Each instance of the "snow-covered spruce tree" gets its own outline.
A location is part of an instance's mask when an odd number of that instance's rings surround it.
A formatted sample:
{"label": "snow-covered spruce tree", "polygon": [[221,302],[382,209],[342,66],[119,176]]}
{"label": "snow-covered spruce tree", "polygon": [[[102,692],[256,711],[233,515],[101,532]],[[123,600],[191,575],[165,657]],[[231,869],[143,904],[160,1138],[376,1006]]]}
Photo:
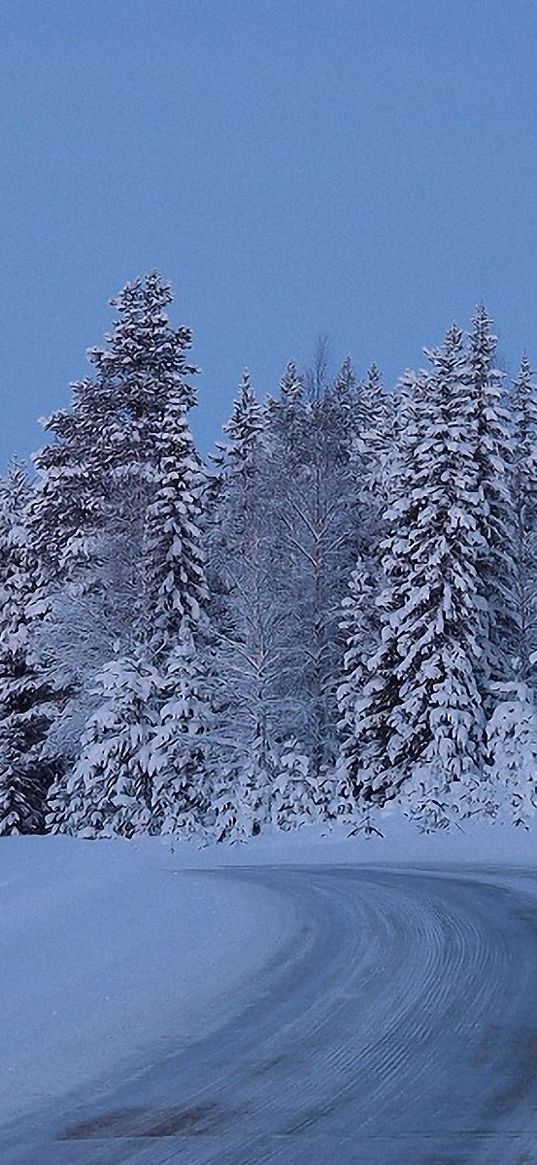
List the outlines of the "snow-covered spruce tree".
{"label": "snow-covered spruce tree", "polygon": [[474,458],[472,397],[468,390],[467,361],[459,328],[452,326],[442,347],[427,353],[433,370],[407,380],[403,400],[410,390],[412,400],[406,401],[399,461],[395,475],[393,501],[385,516],[390,528],[383,547],[383,567],[389,584],[381,597],[382,645],[369,664],[372,677],[355,709],[355,729],[346,742],[354,765],[355,787],[362,804],[381,803],[400,788],[411,813],[423,829],[445,827],[480,780],[483,760],[484,718],[479,681],[484,642],[483,618],[485,606],[478,566],[484,540],[479,526],[482,500]]}
{"label": "snow-covered spruce tree", "polygon": [[44,808],[47,789],[53,777],[52,767],[40,756],[44,739],[56,710],[55,692],[47,679],[36,648],[35,633],[40,616],[38,608],[42,587],[40,566],[30,537],[29,518],[33,491],[23,464],[13,460],[5,478],[0,481],[0,834],[41,832],[44,825]]}
{"label": "snow-covered spruce tree", "polygon": [[[147,713],[147,733],[156,732],[163,685],[168,684],[168,653],[185,625],[191,633],[199,618],[199,606],[205,591],[198,525],[202,484],[200,466],[185,417],[195,398],[186,376],[195,370],[184,361],[192,340],[187,328],[171,329],[163,312],[171,297],[168,287],[155,276],[126,288],[117,301],[121,314],[106,351],[91,353],[99,372],[93,386],[101,407],[95,418],[102,458],[96,462],[96,522],[86,528],[85,553],[81,557],[76,533],[65,540],[64,564],[69,564],[54,597],[48,622],[50,648],[70,660],[72,697],[63,714],[69,731],[68,773],[74,764],[78,781],[87,769],[86,750],[92,758],[102,726],[104,751],[113,766],[114,750],[107,745],[117,708],[122,728],[133,697],[133,736],[145,751],[136,694],[136,676],[146,677],[157,666],[160,672]],[[51,793],[50,828],[73,828],[64,784],[72,785],[70,775],[58,781]],[[114,774],[100,771],[97,783],[90,763],[89,798],[108,781],[111,804]],[[142,789],[134,755],[127,762],[133,766],[133,789]],[[109,827],[119,832],[125,827],[115,811]],[[140,827],[151,799],[145,795],[138,820]],[[45,472],[42,497],[51,493],[50,475]],[[80,747],[79,738],[83,721],[89,721]],[[121,691],[121,675],[126,674],[126,692]],[[86,417],[92,393],[83,401]],[[95,453],[89,448],[86,455],[90,464]],[[118,773],[118,781],[124,782],[125,771]],[[147,768],[145,754],[139,766]]]}
{"label": "snow-covered spruce tree", "polygon": [[[359,560],[345,604],[342,630],[344,635],[345,649],[338,693],[342,723],[341,762],[356,806],[369,814],[373,807],[383,805],[396,796],[402,779],[391,763],[389,744],[393,732],[392,715],[399,702],[398,649],[396,628],[408,594],[408,545],[411,523],[407,502],[413,478],[413,453],[417,438],[416,402],[425,390],[425,375],[408,372],[398,383],[395,395],[396,410],[392,451],[384,482],[386,501],[381,527],[382,534],[378,552],[378,564],[369,556]],[[376,614],[373,605],[376,573],[381,585],[376,601]],[[367,632],[362,651],[361,644],[367,627]]]}
{"label": "snow-covered spruce tree", "polygon": [[145,514],[142,559],[144,582],[140,614],[141,636],[152,652],[158,655],[177,642],[181,635],[197,633],[207,602],[207,588],[204,557],[201,544],[205,478],[188,424],[184,386],[180,385],[170,393],[164,410],[161,429],[156,438],[156,462],[152,497]]}
{"label": "snow-covered spruce tree", "polygon": [[508,688],[498,684],[497,703],[487,726],[487,776],[493,787],[493,792],[488,796],[494,807],[494,815],[499,817],[502,821],[528,828],[537,807],[537,717],[533,693],[523,681],[511,684]]}
{"label": "snow-covered spruce tree", "polygon": [[499,815],[518,825],[527,826],[535,810],[537,782],[537,722],[535,710],[535,654],[537,646],[537,388],[533,382],[533,373],[528,358],[523,355],[518,376],[514,382],[510,399],[513,445],[510,467],[511,475],[511,492],[514,516],[514,590],[517,634],[514,638],[513,677],[491,685],[491,701],[494,705],[487,731],[487,757],[486,774],[494,786]]}
{"label": "snow-covered spruce tree", "polygon": [[209,747],[211,652],[209,648],[206,612],[208,598],[204,557],[201,546],[205,477],[188,425],[186,408],[190,406],[182,387],[169,395],[158,440],[154,496],[146,512],[141,564],[145,575],[139,623],[140,639],[162,678],[159,716],[152,745],[150,767],[153,779],[151,810],[153,831],[183,836],[202,831],[210,801],[211,751]]}
{"label": "snow-covered spruce tree", "polygon": [[[38,634],[38,645],[50,675],[55,677],[65,695],[47,735],[45,754],[58,760],[60,770],[58,781],[78,757],[84,725],[96,710],[101,690],[97,678],[105,664],[115,658],[136,654],[140,646],[138,613],[140,604],[140,527],[136,520],[131,530],[126,512],[109,513],[106,531],[93,539],[93,558],[70,580],[50,581],[46,590],[46,614]],[[94,570],[94,584],[90,581]]]}
{"label": "snow-covered spruce tree", "polygon": [[277,689],[280,700],[278,731],[279,740],[294,736],[301,740],[303,749],[307,750],[309,743],[307,723],[308,717],[304,680],[305,660],[304,624],[308,602],[308,594],[304,584],[303,548],[300,536],[303,511],[304,468],[309,441],[309,415],[306,403],[303,377],[298,372],[294,361],[290,361],[280,381],[280,395],[268,398],[264,439],[267,519],[273,551],[272,573],[277,600],[281,602],[282,615],[285,610],[284,633],[280,635],[280,644]]}
{"label": "snow-covered spruce tree", "polygon": [[513,384],[511,396],[511,410],[513,429],[513,449],[511,469],[511,489],[513,502],[515,533],[515,578],[518,639],[515,663],[516,674],[524,681],[535,681],[535,663],[531,661],[537,651],[537,387],[533,379],[533,371],[526,355],[521,360],[519,373]]}
{"label": "snow-covered spruce tree", "polygon": [[197,371],[186,362],[186,351],[192,346],[189,328],[171,328],[165,310],[172,301],[170,286],[156,272],[125,286],[112,302],[118,314],[105,348],[91,348],[87,354],[95,375],[72,385],[72,407],[55,412],[45,423],[45,429],[55,440],[42,448],[35,458],[38,475],[36,507],[36,533],[43,562],[49,564],[55,579],[60,575],[70,578],[76,570],[94,557],[92,536],[106,529],[111,509],[116,517],[120,504],[127,508],[132,527],[144,512],[151,486],[156,441],[168,395],[182,386],[190,393],[184,378]]}
{"label": "snow-covered spruce tree", "polygon": [[304,388],[303,377],[299,374],[295,360],[290,360],[280,381],[280,397],[283,407],[288,407],[292,408],[301,404],[304,400]]}
{"label": "snow-covered spruce tree", "polygon": [[[367,533],[374,553],[375,545],[375,526],[379,521],[382,505],[385,473],[393,442],[393,427],[394,417],[393,402],[384,387],[380,368],[374,363],[369,367],[358,391],[355,414],[355,432],[352,455],[358,487],[359,504],[363,510],[367,503],[372,513]],[[366,525],[362,514],[362,524]]]}
{"label": "snow-covered spruce tree", "polygon": [[207,696],[207,678],[198,649],[193,640],[186,618],[172,646],[168,651],[157,724],[151,742],[148,768],[152,781],[151,806],[151,828],[153,832],[185,837],[212,832],[214,783],[212,765],[213,728]]}
{"label": "snow-covered spruce tree", "polygon": [[72,768],[53,787],[50,795],[49,826],[50,832],[62,832],[90,837],[120,835],[128,838],[138,833],[151,831],[152,781],[151,757],[154,735],[158,720],[159,675],[141,656],[133,653],[127,657],[119,657],[103,666],[95,681],[97,689],[96,710],[89,718],[83,732],[79,756]]}
{"label": "snow-covered spruce tree", "polygon": [[[498,340],[492,331],[490,318],[482,304],[476,309],[469,340],[469,360],[468,387],[472,404],[472,423],[475,434],[474,456],[478,469],[478,484],[483,496],[483,504],[480,509],[480,527],[482,542],[478,567],[481,588],[488,605],[487,649],[483,657],[483,684],[509,681],[514,676],[519,639],[516,605],[515,527],[511,488],[512,436],[502,373],[493,365]],[[495,701],[492,691],[486,699],[487,707],[492,711]]]}
{"label": "snow-covered spruce tree", "polygon": [[473,791],[481,788],[485,722],[480,685],[481,660],[485,646],[483,620],[485,605],[478,565],[484,542],[480,523],[483,499],[473,454],[472,401],[467,391],[466,360],[461,331],[453,325],[442,348],[427,352],[433,370],[426,382],[426,393],[418,397],[418,438],[413,457],[413,483],[408,501],[411,518],[408,547],[408,598],[399,616],[398,643],[399,702],[392,719],[395,731],[389,746],[394,765],[405,777],[404,793],[412,815],[425,830],[449,825],[455,816],[468,810]]}
{"label": "snow-covered spruce tree", "polygon": [[303,753],[297,741],[293,739],[283,742],[274,770],[274,775],[270,793],[270,817],[272,825],[278,830],[289,831],[311,822],[317,816],[316,799],[316,786],[312,781],[309,758]]}
{"label": "snow-covered spruce tree", "polygon": [[334,380],[333,387],[333,393],[340,406],[351,415],[356,408],[357,400],[357,379],[351,355],[348,355],[344,360]]}
{"label": "snow-covered spruce tree", "polygon": [[[380,646],[381,624],[377,601],[383,584],[383,575],[380,563],[383,532],[383,511],[386,507],[386,470],[393,467],[393,406],[384,390],[381,372],[374,363],[368,370],[356,396],[351,454],[353,522],[357,536],[356,543],[357,556],[342,603],[342,616],[340,624],[343,645],[337,696],[340,714],[341,752],[337,769],[343,805],[353,800],[348,778],[355,789],[362,767],[362,743],[357,742],[355,727],[366,684],[371,679],[368,664]],[[378,690],[380,715],[384,697],[390,700],[387,692],[381,697],[382,682]]]}
{"label": "snow-covered spruce tree", "polygon": [[184,356],[192,341],[188,328],[171,329],[164,310],[171,301],[171,290],[156,273],[126,286],[113,303],[119,312],[105,349],[91,349],[88,356],[95,369],[95,377],[74,384],[71,408],[54,413],[45,426],[55,439],[35,456],[38,473],[33,530],[40,557],[50,581],[50,609],[43,628],[52,671],[60,673],[70,696],[54,729],[54,747],[64,749],[65,763],[71,764],[79,744],[81,725],[94,709],[98,686],[93,681],[108,660],[137,650],[136,617],[140,610],[145,575],[140,565],[146,509],[155,489],[157,442],[168,397],[182,388],[188,401],[193,393],[186,379],[192,369]]}
{"label": "snow-covered spruce tree", "polygon": [[[224,788],[217,796],[223,809],[228,805],[230,795],[241,809],[240,820],[251,819],[251,832],[258,832],[267,816],[267,791],[271,780],[272,760],[281,712],[279,681],[285,612],[275,583],[265,441],[266,421],[265,409],[258,403],[248,372],[244,374],[230,420],[224,429],[227,442],[218,446],[219,481],[213,495],[215,507],[210,526],[209,550],[211,589],[218,589],[219,599],[213,624],[216,640],[212,669],[216,679],[214,701],[219,723],[218,736]],[[216,820],[214,829],[220,837],[220,824]],[[235,816],[225,811],[229,821]]]}
{"label": "snow-covered spruce tree", "polygon": [[375,655],[379,645],[381,632],[380,612],[376,602],[380,589],[380,569],[376,569],[371,560],[359,558],[349,582],[348,592],[342,603],[341,628],[345,644],[341,683],[336,691],[341,719],[340,723],[343,769],[351,775],[355,787],[362,769],[363,761],[362,753],[363,743],[360,737],[356,735],[356,728],[361,716],[364,691],[370,679],[369,662]]}

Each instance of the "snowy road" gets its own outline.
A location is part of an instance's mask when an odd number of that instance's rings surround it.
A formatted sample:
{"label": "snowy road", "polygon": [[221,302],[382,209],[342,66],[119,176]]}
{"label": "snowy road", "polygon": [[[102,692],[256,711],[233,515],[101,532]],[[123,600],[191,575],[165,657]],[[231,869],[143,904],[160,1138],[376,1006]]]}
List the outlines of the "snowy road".
{"label": "snowy road", "polygon": [[119,1082],[113,1094],[66,1101],[50,1119],[30,1117],[5,1139],[1,1165],[284,1165],[523,1165],[537,1162],[537,894],[531,877],[449,871],[431,873],[359,868],[282,868],[208,871],[203,877],[253,882],[284,897],[292,906],[295,922],[291,938],[259,976],[255,1000],[246,997],[240,1015],[190,1048]]}

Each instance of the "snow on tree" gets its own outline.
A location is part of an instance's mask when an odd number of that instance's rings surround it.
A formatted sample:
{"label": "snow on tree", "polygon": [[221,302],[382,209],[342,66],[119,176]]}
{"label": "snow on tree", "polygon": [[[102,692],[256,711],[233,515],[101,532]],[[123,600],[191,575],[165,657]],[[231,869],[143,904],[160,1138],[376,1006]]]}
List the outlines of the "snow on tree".
{"label": "snow on tree", "polygon": [[186,327],[171,328],[165,310],[172,300],[170,286],[156,273],[127,285],[111,303],[119,312],[105,348],[91,348],[87,354],[96,374],[72,385],[72,407],[55,412],[45,423],[45,430],[54,436],[53,442],[43,447],[35,458],[38,475],[36,507],[36,531],[42,560],[56,576],[69,576],[92,558],[92,536],[106,527],[111,507],[117,513],[120,503],[126,507],[132,523],[141,521],[152,479],[156,440],[161,429],[164,409],[170,392],[184,392],[185,401],[192,399],[192,390],[185,379],[197,370],[186,362],[186,352],[191,346],[191,332]]}
{"label": "snow on tree", "polygon": [[405,789],[412,812],[424,829],[446,825],[469,789],[479,783],[482,769],[484,717],[478,673],[484,648],[483,618],[484,602],[478,565],[483,548],[479,484],[472,448],[472,403],[466,387],[466,358],[461,331],[454,324],[441,348],[427,352],[433,370],[426,383],[426,393],[418,398],[418,438],[413,457],[413,484],[408,499],[410,522],[408,549],[408,598],[400,614],[398,637],[400,697],[393,718],[395,733],[389,745],[394,764],[406,774]]}
{"label": "snow on tree", "polygon": [[[472,406],[472,428],[475,434],[474,456],[478,469],[478,485],[484,498],[480,511],[480,527],[483,541],[478,567],[483,591],[488,604],[488,619],[487,650],[483,657],[484,684],[509,680],[513,675],[519,638],[515,600],[514,517],[510,487],[511,475],[512,437],[502,374],[493,365],[497,343],[486,308],[481,304],[476,310],[470,335],[468,385]],[[487,702],[493,704],[492,695]]]}
{"label": "snow on tree", "polygon": [[331,381],[327,343],[323,339],[305,376],[289,361],[276,399],[260,403],[246,370],[210,476],[203,468],[188,425],[194,395],[190,330],[168,323],[171,289],[156,272],[125,286],[112,303],[118,313],[104,346],[88,351],[93,374],[73,385],[72,403],[44,424],[51,441],[37,454],[35,488],[16,463],[0,486],[0,834],[42,829],[48,788],[50,829],[96,836],[144,831],[242,841],[272,824],[282,830],[311,819],[359,818],[356,828],[370,829],[374,810],[397,796],[421,829],[441,828],[468,814],[503,815],[527,825],[535,799],[536,726],[533,690],[537,657],[537,388],[526,356],[508,400],[494,361],[497,341],[484,306],[477,309],[467,341],[454,324],[441,347],[427,352],[430,368],[402,378],[394,394],[386,392],[376,364],[359,384],[349,356]]}
{"label": "snow on tree", "polygon": [[397,406],[390,471],[386,478],[387,503],[382,518],[378,570],[382,585],[376,598],[378,643],[365,644],[366,659],[361,656],[359,645],[365,621],[374,630],[376,620],[374,612],[367,613],[367,603],[374,597],[371,578],[363,595],[364,580],[360,578],[361,568],[359,562],[344,611],[343,629],[346,649],[340,675],[339,698],[342,717],[342,767],[346,773],[355,805],[368,814],[374,805],[382,806],[397,795],[402,776],[393,766],[389,751],[393,730],[392,715],[399,702],[398,647],[397,631],[400,615],[408,596],[408,546],[411,524],[408,499],[413,479],[413,458],[417,435],[417,400],[424,395],[425,375],[408,372],[398,383],[395,399]]}
{"label": "snow on tree", "polygon": [[528,828],[534,816],[537,805],[537,718],[533,693],[524,682],[497,686],[495,693],[497,702],[487,727],[487,774],[494,790],[489,792],[489,784],[485,786],[486,799],[481,811],[511,824]]}
{"label": "snow on tree", "polygon": [[151,742],[149,768],[152,779],[151,812],[151,827],[153,832],[184,837],[204,834],[212,798],[210,733],[209,710],[205,691],[207,678],[200,673],[199,657],[186,621],[176,642],[168,655],[158,722]]}
{"label": "snow on tree", "polygon": [[255,806],[257,795],[252,786],[267,783],[281,712],[280,691],[281,649],[286,615],[274,576],[275,561],[269,500],[265,441],[266,417],[245,372],[230,420],[224,428],[227,444],[220,444],[218,458],[220,477],[213,495],[215,507],[210,526],[209,555],[211,587],[218,590],[218,602],[213,620],[214,645],[212,671],[215,682],[223,757],[228,756],[226,788],[232,773],[236,786],[236,805],[245,800],[244,787],[239,784],[245,781],[249,791],[247,801]]}
{"label": "snow on tree", "polygon": [[374,563],[359,559],[349,581],[348,593],[342,601],[342,619],[341,624],[345,645],[342,674],[342,679],[337,691],[338,704],[341,717],[340,726],[343,767],[347,777],[355,788],[359,785],[363,763],[363,741],[355,734],[361,713],[365,687],[370,679],[368,663],[377,650],[380,640],[381,626],[378,607],[376,601],[380,588],[379,572]]}
{"label": "snow on tree", "polygon": [[78,834],[89,837],[121,835],[128,838],[138,833],[152,831],[151,803],[152,795],[151,748],[158,716],[159,676],[141,656],[132,655],[107,662],[95,680],[100,703],[88,721],[83,734],[78,759],[66,776],[52,788],[49,803],[48,827],[51,832]]}
{"label": "snow on tree", "polygon": [[108,662],[137,656],[142,648],[151,655],[177,634],[184,619],[194,624],[205,589],[198,525],[201,507],[202,471],[187,423],[187,414],[196,398],[188,377],[196,371],[185,359],[192,340],[188,328],[171,328],[165,311],[172,299],[170,288],[156,273],[126,286],[113,302],[119,313],[105,348],[89,351],[96,376],[74,386],[72,408],[55,414],[46,426],[58,439],[36,456],[39,473],[35,514],[36,535],[50,573],[49,608],[43,631],[52,665],[63,676],[69,695],[50,735],[50,747],[61,748],[67,770],[76,760],[85,723],[97,713],[100,696],[99,675]]}
{"label": "snow on tree", "polygon": [[378,366],[374,363],[368,368],[365,378],[361,383],[357,397],[355,412],[355,433],[352,450],[352,459],[360,488],[362,510],[365,503],[364,491],[367,491],[367,502],[371,508],[371,520],[369,524],[368,535],[370,543],[374,541],[374,524],[378,517],[382,504],[384,492],[383,488],[388,458],[392,448],[393,438],[393,402],[388,395],[383,385],[382,374]]}
{"label": "snow on tree", "polygon": [[291,739],[284,742],[279,753],[270,790],[270,821],[277,830],[287,831],[311,822],[315,816],[315,784],[312,788],[312,777],[309,758],[304,754],[296,740]]}
{"label": "snow on tree", "polygon": [[521,360],[519,373],[513,384],[511,396],[511,411],[513,427],[513,450],[511,472],[511,488],[513,501],[515,536],[515,582],[518,638],[515,662],[515,672],[524,681],[534,677],[534,666],[532,659],[537,651],[537,387],[533,379],[533,371],[526,355]]}
{"label": "snow on tree", "polygon": [[303,403],[304,399],[304,389],[303,378],[298,372],[295,361],[291,360],[287,364],[285,372],[280,381],[280,399],[281,403],[284,408],[293,408]]}
{"label": "snow on tree", "polygon": [[62,773],[77,759],[85,723],[99,707],[101,695],[96,679],[106,663],[120,655],[135,653],[140,643],[138,610],[140,605],[140,554],[139,529],[131,529],[126,513],[109,516],[106,532],[93,539],[91,566],[95,572],[95,585],[90,584],[90,562],[84,572],[83,586],[72,580],[50,581],[46,594],[46,615],[37,634],[37,641],[49,674],[54,676],[64,695],[47,736],[45,755],[62,759]]}
{"label": "snow on tree", "polygon": [[216,459],[222,464],[227,464],[231,473],[242,473],[247,476],[255,472],[252,459],[252,451],[256,446],[265,429],[265,420],[264,409],[258,400],[252,384],[249,370],[245,368],[231,415],[224,427],[224,433],[229,440],[217,444],[220,456]]}
{"label": "snow on tree", "polygon": [[188,627],[193,634],[197,629],[208,597],[200,530],[205,479],[186,418],[183,386],[169,395],[163,417],[161,429],[156,439],[157,455],[154,493],[145,515],[142,560],[145,573],[141,604],[140,617],[146,640],[154,652],[173,644]]}
{"label": "snow on tree", "polygon": [[280,570],[283,591],[293,596],[293,611],[288,630],[286,675],[289,681],[290,706],[295,709],[281,738],[295,735],[310,758],[320,786],[327,770],[332,769],[337,753],[337,709],[335,693],[341,648],[338,610],[356,554],[356,534],[352,517],[353,483],[350,467],[350,453],[353,434],[352,411],[356,379],[349,359],[345,362],[334,386],[328,381],[326,345],[321,343],[305,380],[309,399],[301,397],[291,413],[284,394],[269,408],[269,437],[273,475],[272,493],[277,547],[276,570]]}
{"label": "snow on tree", "polygon": [[333,393],[340,407],[349,414],[349,419],[356,406],[357,386],[357,379],[351,356],[349,354],[344,360],[338,373],[333,382]]}
{"label": "snow on tree", "polygon": [[403,392],[404,419],[400,440],[400,457],[393,481],[393,502],[385,516],[390,530],[384,542],[383,567],[388,584],[381,596],[382,642],[369,664],[371,677],[355,707],[355,731],[348,747],[355,764],[362,757],[363,775],[354,776],[354,785],[362,803],[382,803],[400,787],[412,815],[424,830],[446,825],[464,792],[480,782],[483,751],[484,718],[478,676],[484,646],[483,623],[484,600],[477,566],[484,545],[480,527],[480,493],[472,440],[472,400],[467,387],[467,362],[461,331],[454,324],[441,348],[427,352],[433,370],[407,379]]}
{"label": "snow on tree", "polygon": [[12,461],[6,477],[0,482],[0,834],[40,832],[44,824],[44,806],[47,788],[53,778],[53,766],[42,758],[43,741],[56,711],[56,691],[48,678],[36,647],[36,628],[40,619],[39,603],[42,587],[40,567],[30,535],[29,517],[33,491],[22,462]]}
{"label": "snow on tree", "polygon": [[220,739],[217,735],[216,765],[214,769],[213,790],[210,809],[206,819],[206,837],[218,841],[243,842],[260,833],[270,822],[270,791],[276,768],[276,757],[265,737],[261,736],[233,747],[227,735]]}

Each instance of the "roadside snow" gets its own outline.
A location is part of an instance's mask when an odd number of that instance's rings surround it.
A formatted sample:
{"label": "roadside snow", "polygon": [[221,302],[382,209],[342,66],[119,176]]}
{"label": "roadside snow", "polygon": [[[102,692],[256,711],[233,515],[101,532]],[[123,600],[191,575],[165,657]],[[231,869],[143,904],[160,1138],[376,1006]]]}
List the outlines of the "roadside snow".
{"label": "roadside snow", "polygon": [[173,874],[161,859],[168,851],[154,846],[151,861],[130,842],[92,842],[60,837],[2,839],[0,843],[0,1121],[91,1082],[105,1087],[108,1073],[117,1078],[121,1063],[143,1064],[209,1033],[234,1012],[234,999],[254,991],[256,973],[285,940],[292,927],[291,908],[273,894],[229,879],[217,880],[202,872]]}
{"label": "roadside snow", "polygon": [[199,846],[192,842],[170,844],[159,838],[135,839],[139,850],[154,860],[156,852],[160,850],[160,861],[170,868],[183,869],[292,864],[318,864],[409,865],[417,867],[467,864],[508,867],[534,867],[537,863],[537,818],[534,829],[526,830],[512,826],[483,822],[466,822],[462,828],[427,835],[422,833],[396,807],[377,814],[376,823],[384,836],[366,836],[361,831],[351,837],[351,827],[340,825],[330,828],[325,825],[307,825],[295,831],[264,833],[244,844]]}

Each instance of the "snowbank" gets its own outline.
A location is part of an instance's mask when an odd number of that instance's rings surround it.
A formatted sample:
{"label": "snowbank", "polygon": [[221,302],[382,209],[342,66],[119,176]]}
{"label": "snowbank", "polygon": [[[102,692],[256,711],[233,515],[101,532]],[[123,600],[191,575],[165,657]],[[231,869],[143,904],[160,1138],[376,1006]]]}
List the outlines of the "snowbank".
{"label": "snowbank", "polygon": [[529,830],[485,822],[466,822],[463,828],[428,835],[420,833],[395,807],[377,815],[376,823],[384,836],[365,836],[362,831],[351,837],[351,827],[339,825],[331,829],[320,825],[305,826],[296,831],[265,833],[244,844],[200,846],[192,842],[170,844],[162,839],[137,839],[136,846],[154,861],[156,851],[160,848],[162,864],[175,869],[197,869],[227,866],[298,864],[342,864],[407,865],[418,867],[453,865],[516,866],[531,867],[537,865],[537,818],[535,827]]}
{"label": "snowbank", "polygon": [[228,878],[216,880],[205,872],[172,874],[161,859],[167,851],[154,846],[151,860],[128,841],[92,842],[59,837],[2,839],[0,843],[0,1001],[0,1120],[91,1082],[103,1087],[112,1073],[116,1082],[121,1064],[147,1064],[149,1057],[161,1059],[216,1027],[234,1011],[234,995],[255,994],[255,974],[283,943],[292,926],[291,908],[276,896]]}

